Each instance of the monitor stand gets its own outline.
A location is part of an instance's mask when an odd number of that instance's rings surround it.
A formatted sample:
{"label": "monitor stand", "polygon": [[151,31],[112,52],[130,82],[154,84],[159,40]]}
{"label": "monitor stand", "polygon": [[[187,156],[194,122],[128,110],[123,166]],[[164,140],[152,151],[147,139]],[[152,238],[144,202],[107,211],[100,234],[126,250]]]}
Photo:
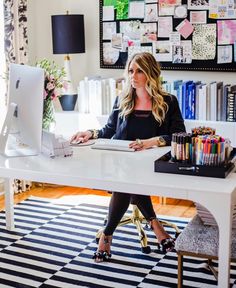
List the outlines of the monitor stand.
{"label": "monitor stand", "polygon": [[16,138],[11,135],[10,133],[10,129],[12,125],[13,120],[17,112],[17,104],[13,103],[10,103],[6,116],[1,132],[0,137],[0,154],[4,155],[8,157],[32,156],[38,155],[39,154],[37,150],[33,149],[28,146],[23,145],[16,143]]}

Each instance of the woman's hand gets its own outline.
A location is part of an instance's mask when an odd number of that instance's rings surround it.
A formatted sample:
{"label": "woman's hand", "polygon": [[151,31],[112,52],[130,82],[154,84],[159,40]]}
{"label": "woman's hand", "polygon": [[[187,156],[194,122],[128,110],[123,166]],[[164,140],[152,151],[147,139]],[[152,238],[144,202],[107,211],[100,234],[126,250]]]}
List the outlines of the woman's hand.
{"label": "woman's hand", "polygon": [[90,131],[86,131],[82,132],[79,132],[72,136],[70,142],[71,143],[81,143],[79,142],[83,143],[87,142],[92,136],[92,132]]}
{"label": "woman's hand", "polygon": [[156,141],[155,138],[151,138],[147,139],[143,139],[145,140],[137,139],[129,144],[129,147],[135,149],[136,151],[145,150],[143,149],[148,149],[156,145]]}

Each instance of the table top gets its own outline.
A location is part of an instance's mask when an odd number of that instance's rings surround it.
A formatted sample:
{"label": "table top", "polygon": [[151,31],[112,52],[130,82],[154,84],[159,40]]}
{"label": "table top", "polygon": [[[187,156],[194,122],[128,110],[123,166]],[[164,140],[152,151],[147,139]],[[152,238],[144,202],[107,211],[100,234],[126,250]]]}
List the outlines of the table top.
{"label": "table top", "polygon": [[188,193],[191,191],[212,193],[212,196],[217,193],[230,195],[235,190],[236,184],[236,173],[230,173],[227,178],[223,179],[205,177],[181,175],[154,172],[154,161],[171,149],[170,147],[154,148],[146,150],[134,152],[128,152],[101,150],[91,149],[91,146],[73,147],[74,153],[72,157],[57,157],[53,159],[43,155],[23,157],[7,158],[0,155],[0,173],[1,177],[22,179],[48,183],[83,187],[141,194],[157,195],[182,199],[188,199]]}

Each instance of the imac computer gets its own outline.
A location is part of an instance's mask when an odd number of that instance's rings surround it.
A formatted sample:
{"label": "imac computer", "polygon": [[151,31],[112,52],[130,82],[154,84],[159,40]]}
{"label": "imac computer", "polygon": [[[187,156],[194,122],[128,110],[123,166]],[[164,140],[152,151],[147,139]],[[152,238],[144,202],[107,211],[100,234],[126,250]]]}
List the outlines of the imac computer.
{"label": "imac computer", "polygon": [[0,136],[0,153],[7,156],[23,156],[38,155],[41,151],[42,127],[43,105],[44,74],[44,70],[40,68],[16,64],[10,64],[9,71],[9,76],[8,93],[9,97],[8,102],[8,108],[5,120],[3,124]]}

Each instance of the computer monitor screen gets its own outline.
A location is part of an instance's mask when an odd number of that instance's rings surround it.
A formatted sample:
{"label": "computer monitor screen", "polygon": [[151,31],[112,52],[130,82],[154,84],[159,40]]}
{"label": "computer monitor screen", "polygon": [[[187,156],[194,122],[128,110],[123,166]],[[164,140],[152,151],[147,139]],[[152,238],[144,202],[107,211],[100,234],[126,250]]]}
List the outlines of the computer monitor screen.
{"label": "computer monitor screen", "polygon": [[41,149],[43,102],[44,76],[44,70],[40,68],[16,64],[10,64],[9,71],[9,83],[8,87],[9,91],[9,102],[6,118],[2,128],[1,136],[0,152],[8,156],[15,156],[36,155],[40,153]]}

